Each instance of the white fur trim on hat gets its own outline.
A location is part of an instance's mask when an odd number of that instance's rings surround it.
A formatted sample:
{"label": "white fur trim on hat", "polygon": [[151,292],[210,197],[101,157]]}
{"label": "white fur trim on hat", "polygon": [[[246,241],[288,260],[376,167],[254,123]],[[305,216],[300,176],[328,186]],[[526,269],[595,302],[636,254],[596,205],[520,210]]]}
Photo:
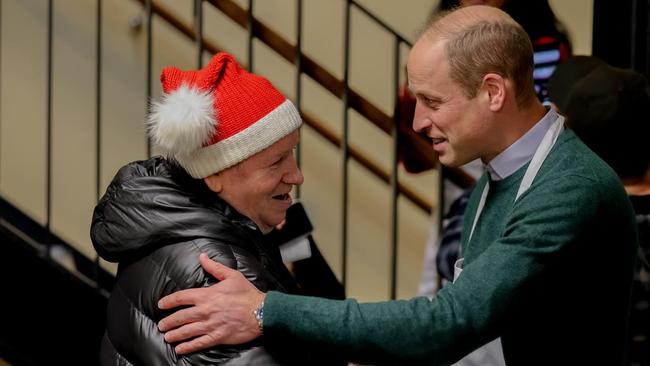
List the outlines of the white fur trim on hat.
{"label": "white fur trim on hat", "polygon": [[166,155],[171,156],[182,154],[187,154],[200,148],[211,140],[216,131],[216,124],[213,94],[209,92],[202,92],[195,88],[191,88],[182,84],[179,88],[168,94],[163,95],[161,102],[153,102],[150,115],[147,122],[149,134],[154,141]]}
{"label": "white fur trim on hat", "polygon": [[247,128],[228,138],[190,153],[175,155],[176,159],[185,170],[194,178],[203,178],[219,172],[244,160],[263,150],[300,127],[302,120],[297,110],[291,101],[287,99],[272,111],[261,119]]}

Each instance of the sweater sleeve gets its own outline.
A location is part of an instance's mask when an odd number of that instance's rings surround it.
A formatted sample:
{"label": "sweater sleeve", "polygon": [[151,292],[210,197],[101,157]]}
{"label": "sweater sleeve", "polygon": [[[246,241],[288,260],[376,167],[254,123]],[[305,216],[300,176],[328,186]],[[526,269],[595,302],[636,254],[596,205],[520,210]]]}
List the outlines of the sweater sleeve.
{"label": "sweater sleeve", "polygon": [[[462,274],[456,282],[443,288],[433,300],[422,297],[405,300],[363,304],[353,300],[336,301],[269,292],[265,304],[264,333],[270,336],[291,335],[337,349],[351,360],[385,364],[426,362],[431,365],[446,365],[454,362],[475,348],[499,336],[508,322],[517,317],[511,314],[523,314],[531,302],[541,302],[561,278],[575,251],[571,249],[571,245],[580,245],[585,228],[598,223],[598,212],[608,211],[601,203],[613,199],[615,203],[625,198],[624,192],[605,193],[599,183],[583,177],[565,176],[533,187],[523,195],[508,215],[504,215],[505,231],[466,264]],[[617,213],[613,213],[602,219],[610,219]]]}
{"label": "sweater sleeve", "polygon": [[[405,301],[404,300],[362,304],[353,299],[343,300],[336,300],[285,294],[277,292],[268,292],[265,302],[264,332],[266,336],[276,337],[289,335],[310,341],[332,349],[346,358],[358,362],[371,362],[375,364],[392,364],[405,361],[413,362],[427,359],[429,364],[434,364],[432,356],[444,365],[452,353],[452,344],[445,345],[430,341],[434,335],[433,314],[443,312],[441,301],[431,301],[424,296]],[[450,324],[448,320],[454,318],[452,313],[445,317],[440,317],[439,322]],[[446,347],[444,352],[436,353]],[[439,328],[446,328],[441,323]]]}

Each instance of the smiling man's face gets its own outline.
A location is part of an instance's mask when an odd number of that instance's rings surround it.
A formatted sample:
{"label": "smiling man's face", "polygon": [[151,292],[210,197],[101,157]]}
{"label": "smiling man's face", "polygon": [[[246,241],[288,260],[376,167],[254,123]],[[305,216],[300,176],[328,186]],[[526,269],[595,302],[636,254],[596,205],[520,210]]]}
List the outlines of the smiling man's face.
{"label": "smiling man's face", "polygon": [[439,41],[434,42],[427,39],[420,39],[412,48],[407,64],[409,88],[416,99],[416,104],[413,123],[413,130],[429,137],[441,163],[446,166],[454,167],[463,165],[479,157],[483,157],[484,146],[490,143],[489,137],[488,124],[483,123],[484,117],[480,96],[470,99],[464,94],[460,85],[451,78],[449,64],[443,42]]}
{"label": "smiling man's face", "polygon": [[292,202],[289,193],[294,185],[299,185],[303,183],[304,179],[296,163],[293,152],[299,140],[299,131],[296,130],[255,155],[236,165],[218,173],[218,188],[214,189],[220,196],[240,213],[254,221],[263,233],[267,233],[284,220],[287,210]]}

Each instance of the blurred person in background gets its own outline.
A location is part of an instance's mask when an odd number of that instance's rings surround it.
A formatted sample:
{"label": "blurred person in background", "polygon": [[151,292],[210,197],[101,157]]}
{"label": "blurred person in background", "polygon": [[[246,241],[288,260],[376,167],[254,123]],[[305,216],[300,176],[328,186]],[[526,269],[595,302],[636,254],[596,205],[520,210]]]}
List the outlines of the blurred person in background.
{"label": "blurred person in background", "polygon": [[[567,118],[567,125],[596,153],[613,168],[621,180],[634,208],[639,234],[639,252],[632,293],[632,306],[629,320],[628,359],[630,365],[650,365],[650,151],[650,103],[649,84],[645,76],[633,70],[616,68],[593,56],[574,56],[560,65],[549,81],[550,99]],[[607,265],[594,270],[607,271]],[[603,288],[604,295],[609,289]]]}

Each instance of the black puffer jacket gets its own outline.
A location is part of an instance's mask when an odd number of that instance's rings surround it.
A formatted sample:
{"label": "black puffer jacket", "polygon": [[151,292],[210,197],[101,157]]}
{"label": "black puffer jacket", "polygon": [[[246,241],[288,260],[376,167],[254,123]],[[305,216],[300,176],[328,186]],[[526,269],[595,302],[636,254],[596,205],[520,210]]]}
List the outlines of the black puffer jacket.
{"label": "black puffer jacket", "polygon": [[200,253],[205,252],[213,259],[241,272],[262,291],[276,290],[295,294],[298,290],[289,273],[282,263],[277,247],[269,244],[253,222],[240,214],[208,189],[203,181],[193,179],[181,169],[162,158],[157,158],[131,163],[120,169],[95,209],[91,229],[92,242],[99,255],[106,260],[119,263],[116,285],[110,297],[107,312],[107,325],[100,356],[102,365],[248,365],[311,364],[303,347],[264,344],[262,339],[240,346],[221,346],[186,356],[177,356],[172,345],[167,344],[157,326],[158,321],[170,313],[159,310],[155,304],[161,297],[182,289],[213,285],[215,280],[203,271],[198,259]]}

